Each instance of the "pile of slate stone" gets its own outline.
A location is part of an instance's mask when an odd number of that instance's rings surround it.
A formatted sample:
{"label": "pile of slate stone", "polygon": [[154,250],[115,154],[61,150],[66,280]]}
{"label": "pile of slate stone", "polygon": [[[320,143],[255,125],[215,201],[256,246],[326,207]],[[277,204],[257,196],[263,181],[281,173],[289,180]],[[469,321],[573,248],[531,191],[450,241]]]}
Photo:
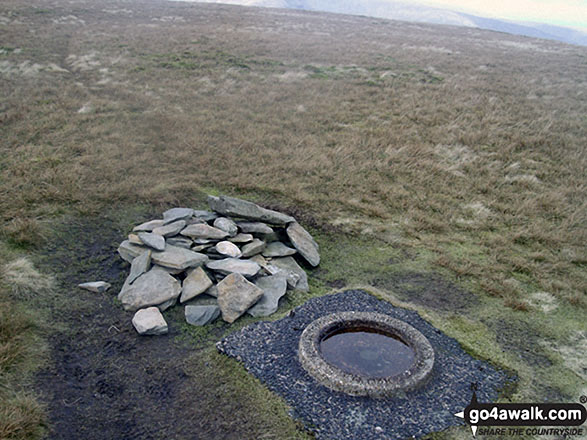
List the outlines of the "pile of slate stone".
{"label": "pile of slate stone", "polygon": [[152,220],[137,226],[118,249],[120,256],[131,264],[130,273],[118,296],[125,310],[136,312],[132,322],[139,334],[162,334],[167,332],[167,325],[161,313],[179,302],[185,305],[186,322],[195,325],[206,325],[221,316],[227,322],[232,323],[245,313],[257,317],[270,315],[277,310],[279,299],[290,289],[308,290],[307,274],[295,259],[302,259],[314,268],[320,261],[318,245],[307,231],[291,216],[261,207],[251,202],[225,196],[209,196],[207,201],[212,211],[201,211],[188,208],[174,208],[165,212],[162,219]]}

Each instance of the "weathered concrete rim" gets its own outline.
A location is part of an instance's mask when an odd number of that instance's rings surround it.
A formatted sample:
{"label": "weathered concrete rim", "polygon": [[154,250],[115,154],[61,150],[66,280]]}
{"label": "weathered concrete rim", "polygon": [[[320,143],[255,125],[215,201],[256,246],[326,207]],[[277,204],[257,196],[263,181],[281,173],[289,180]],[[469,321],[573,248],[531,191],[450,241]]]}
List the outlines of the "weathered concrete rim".
{"label": "weathered concrete rim", "polygon": [[[435,356],[433,348],[425,336],[413,327],[405,322],[380,313],[350,311],[330,314],[319,318],[309,324],[304,330],[299,340],[298,353],[298,358],[303,368],[321,384],[333,390],[356,396],[367,396],[376,398],[393,396],[414,390],[426,383],[433,369]],[[325,361],[320,352],[320,343],[325,337],[334,332],[342,329],[357,326],[365,326],[396,335],[415,351],[415,360],[411,367],[403,373],[385,378],[370,378],[352,374],[343,371]]]}

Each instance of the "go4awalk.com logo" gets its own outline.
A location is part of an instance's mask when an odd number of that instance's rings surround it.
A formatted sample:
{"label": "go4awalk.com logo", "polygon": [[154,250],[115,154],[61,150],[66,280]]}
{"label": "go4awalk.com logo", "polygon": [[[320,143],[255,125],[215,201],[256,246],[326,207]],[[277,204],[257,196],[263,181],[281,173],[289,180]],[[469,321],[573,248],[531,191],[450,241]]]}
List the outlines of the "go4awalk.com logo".
{"label": "go4awalk.com logo", "polygon": [[[587,411],[583,405],[578,403],[565,404],[561,403],[538,404],[534,403],[478,403],[475,391],[473,391],[471,403],[461,412],[454,415],[464,419],[470,426],[473,434],[509,436],[522,435],[554,435],[567,437],[572,436],[584,436],[587,430],[582,426],[587,418]],[[587,399],[583,395],[580,401],[584,403]]]}

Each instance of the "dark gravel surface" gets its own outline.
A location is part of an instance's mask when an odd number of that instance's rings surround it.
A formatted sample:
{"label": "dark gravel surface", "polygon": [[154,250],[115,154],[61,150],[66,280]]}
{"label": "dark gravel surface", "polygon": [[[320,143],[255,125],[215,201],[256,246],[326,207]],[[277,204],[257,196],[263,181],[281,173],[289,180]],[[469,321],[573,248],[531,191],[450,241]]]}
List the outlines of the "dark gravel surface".
{"label": "dark gravel surface", "polygon": [[[340,293],[312,299],[296,309],[288,316],[276,322],[258,322],[230,335],[216,345],[220,351],[241,361],[247,370],[256,376],[272,390],[283,397],[293,409],[294,416],[300,418],[309,429],[320,439],[401,439],[419,437],[432,432],[438,432],[463,422],[453,414],[463,410],[471,400],[471,384],[477,384],[477,395],[480,402],[494,401],[498,396],[498,391],[506,384],[508,377],[505,372],[497,370],[487,363],[473,358],[462,350],[456,340],[445,335],[425,321],[415,312],[395,307],[359,290],[349,290]],[[326,314],[350,310],[379,312],[406,321],[426,336],[435,350],[436,360],[431,380],[422,388],[404,396],[387,399],[376,399],[349,396],[329,389],[319,384],[303,370],[297,359],[297,350],[299,338],[305,327],[314,320]]]}

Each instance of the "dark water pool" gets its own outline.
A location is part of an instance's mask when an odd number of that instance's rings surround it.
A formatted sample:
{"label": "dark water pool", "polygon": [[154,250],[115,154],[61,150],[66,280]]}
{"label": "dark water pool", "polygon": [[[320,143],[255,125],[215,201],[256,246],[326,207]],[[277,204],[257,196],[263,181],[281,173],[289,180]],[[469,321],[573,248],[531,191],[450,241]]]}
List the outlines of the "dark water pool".
{"label": "dark water pool", "polygon": [[414,350],[395,335],[367,327],[352,327],[335,331],[324,338],[319,345],[323,359],[347,373],[374,378],[380,378],[392,376],[402,373],[411,367],[414,362],[415,356]]}

